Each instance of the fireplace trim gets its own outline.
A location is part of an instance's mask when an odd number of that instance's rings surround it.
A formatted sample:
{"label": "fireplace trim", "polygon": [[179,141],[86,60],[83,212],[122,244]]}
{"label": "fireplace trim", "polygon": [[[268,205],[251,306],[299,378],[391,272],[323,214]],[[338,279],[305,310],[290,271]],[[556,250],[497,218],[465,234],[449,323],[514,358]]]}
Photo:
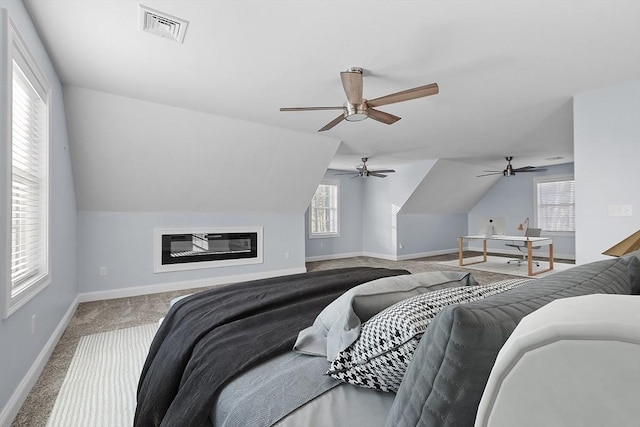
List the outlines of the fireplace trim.
{"label": "fireplace trim", "polygon": [[[211,268],[258,264],[263,263],[263,227],[213,227],[211,228],[190,228],[154,229],[154,250],[153,254],[154,272],[155,273],[195,270]],[[166,264],[162,264],[162,236],[169,234],[223,234],[226,233],[257,233],[257,256],[249,258],[219,260]]]}

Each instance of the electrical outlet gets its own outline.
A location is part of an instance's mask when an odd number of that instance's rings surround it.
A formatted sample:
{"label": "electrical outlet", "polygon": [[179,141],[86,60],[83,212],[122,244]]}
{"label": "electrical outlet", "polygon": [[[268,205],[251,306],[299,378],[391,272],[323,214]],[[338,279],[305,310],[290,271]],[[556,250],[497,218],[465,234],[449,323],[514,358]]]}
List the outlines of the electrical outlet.
{"label": "electrical outlet", "polygon": [[103,266],[99,268],[99,275],[105,277],[103,276],[107,276],[107,267],[105,266]]}
{"label": "electrical outlet", "polygon": [[285,255],[285,259],[289,259],[289,253],[290,252],[286,251],[284,257]]}

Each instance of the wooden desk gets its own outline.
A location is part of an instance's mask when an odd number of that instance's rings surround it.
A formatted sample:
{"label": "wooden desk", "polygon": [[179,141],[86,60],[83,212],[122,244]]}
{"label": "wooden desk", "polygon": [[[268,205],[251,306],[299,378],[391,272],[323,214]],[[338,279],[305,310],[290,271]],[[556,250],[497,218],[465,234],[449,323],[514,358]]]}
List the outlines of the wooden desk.
{"label": "wooden desk", "polygon": [[[527,242],[527,247],[528,271],[528,276],[532,276],[553,270],[553,244],[551,238],[539,237],[510,236],[502,235],[487,236],[481,235],[473,235],[471,236],[464,236],[458,237],[459,257],[459,265],[462,266],[475,264],[485,262],[487,261],[487,240],[492,240],[516,242]],[[463,253],[463,244],[464,240],[483,240],[483,260],[464,264]],[[547,245],[549,249],[549,268],[541,271],[533,272],[532,251],[532,246],[538,246]]]}

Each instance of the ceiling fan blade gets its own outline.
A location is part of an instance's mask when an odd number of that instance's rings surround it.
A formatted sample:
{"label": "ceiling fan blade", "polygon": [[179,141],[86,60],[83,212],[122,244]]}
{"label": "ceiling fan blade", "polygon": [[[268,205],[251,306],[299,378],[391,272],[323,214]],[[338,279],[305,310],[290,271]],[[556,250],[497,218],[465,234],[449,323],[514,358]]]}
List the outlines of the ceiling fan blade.
{"label": "ceiling fan blade", "polygon": [[389,169],[385,170],[380,170],[368,171],[371,173],[395,173],[395,170]]}
{"label": "ceiling fan blade", "polygon": [[503,174],[503,172],[494,172],[490,173],[479,175],[476,177],[483,177],[485,176]]}
{"label": "ceiling fan blade", "polygon": [[374,172],[369,171],[369,176],[373,176],[383,178],[387,177],[387,175],[382,174]]}
{"label": "ceiling fan blade", "polygon": [[439,86],[435,83],[422,86],[381,97],[366,102],[371,107],[376,107],[410,100],[437,94],[439,91]]}
{"label": "ceiling fan blade", "polygon": [[348,102],[352,104],[358,105],[362,104],[363,87],[362,72],[354,72],[348,71],[346,72],[342,72],[340,73],[343,86]]}
{"label": "ceiling fan blade", "polygon": [[521,168],[517,169],[514,169],[513,171],[514,173],[533,172],[542,172],[548,170],[545,168]]}
{"label": "ceiling fan blade", "polygon": [[333,175],[359,175],[359,173],[357,172],[345,172],[341,173],[336,173]]}
{"label": "ceiling fan blade", "polygon": [[306,111],[327,110],[344,110],[344,106],[339,106],[341,107],[288,107],[278,109],[281,111]]}
{"label": "ceiling fan blade", "polygon": [[333,120],[317,131],[320,132],[325,131],[330,129],[332,128],[345,119],[345,118],[344,114],[341,114]]}
{"label": "ceiling fan blade", "polygon": [[394,123],[401,119],[401,118],[391,114],[370,108],[368,111],[368,117],[369,117],[375,120],[389,125]]}

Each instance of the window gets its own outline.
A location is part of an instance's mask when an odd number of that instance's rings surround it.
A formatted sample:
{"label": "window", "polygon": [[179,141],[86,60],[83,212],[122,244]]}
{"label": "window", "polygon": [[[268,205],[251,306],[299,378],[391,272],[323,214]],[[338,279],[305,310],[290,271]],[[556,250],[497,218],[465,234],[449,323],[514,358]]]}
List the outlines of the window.
{"label": "window", "polygon": [[536,212],[536,225],[544,231],[553,232],[575,232],[575,182],[573,177],[548,177],[535,180]]}
{"label": "window", "polygon": [[9,66],[5,84],[7,94],[5,107],[8,112],[8,132],[4,135],[8,139],[7,150],[7,162],[11,171],[7,193],[10,197],[8,216],[10,220],[10,266],[7,283],[4,317],[9,315],[47,285],[50,279],[49,252],[49,149],[49,111],[50,87],[27,48],[5,13],[3,17],[3,23],[8,34],[7,58],[3,58]]}
{"label": "window", "polygon": [[310,237],[335,237],[339,236],[339,222],[338,199],[339,187],[337,182],[323,182],[318,187],[311,201],[309,217],[310,217],[310,223],[309,227],[310,233]]}

